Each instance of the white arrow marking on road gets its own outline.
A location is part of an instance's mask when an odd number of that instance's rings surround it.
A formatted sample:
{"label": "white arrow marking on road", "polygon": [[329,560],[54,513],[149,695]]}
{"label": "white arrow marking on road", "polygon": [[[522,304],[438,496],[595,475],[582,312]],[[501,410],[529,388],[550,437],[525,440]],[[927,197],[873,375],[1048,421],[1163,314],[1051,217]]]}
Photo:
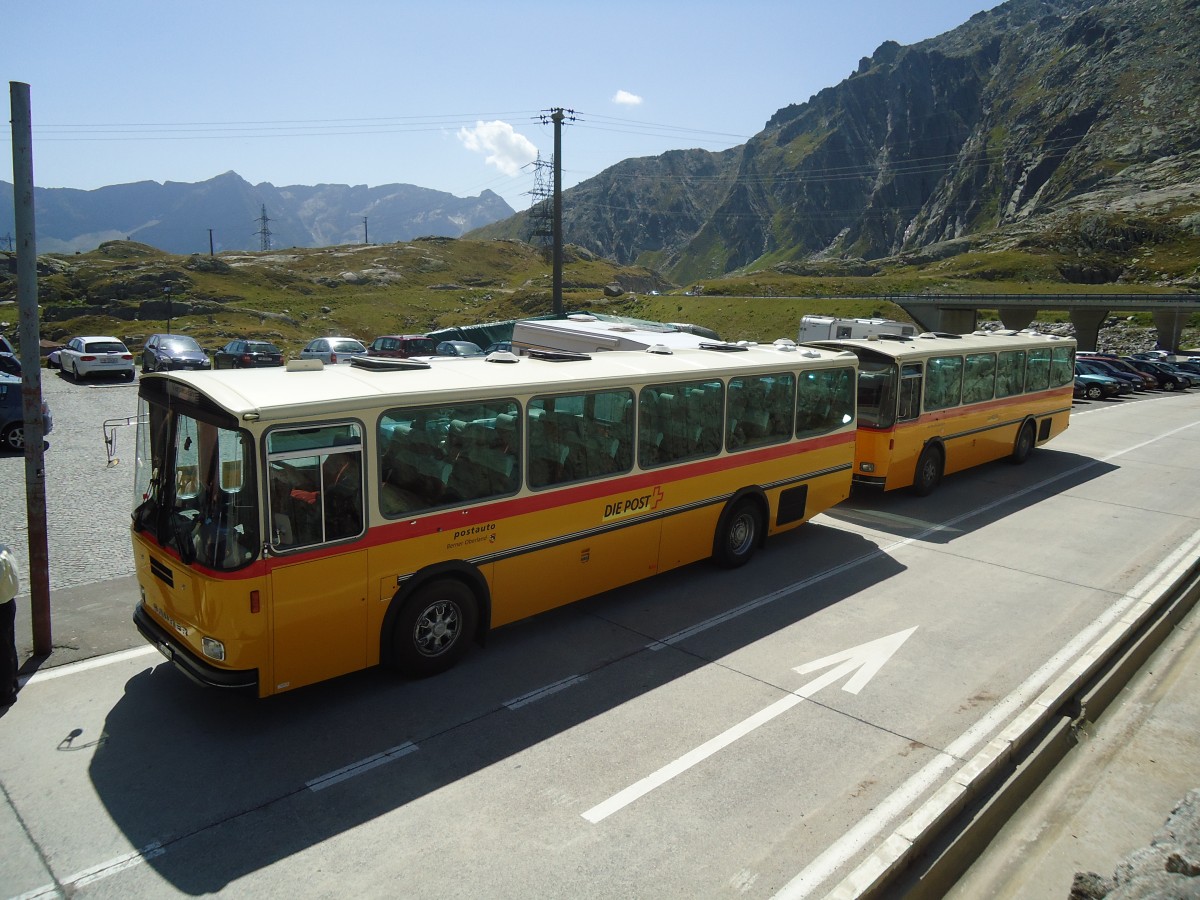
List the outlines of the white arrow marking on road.
{"label": "white arrow marking on road", "polygon": [[795,668],[796,673],[805,674],[832,666],[836,667],[639,781],[582,814],[583,818],[594,824],[599,822],[793,707],[817,692],[853,672],[853,676],[842,688],[856,695],[915,630],[915,627],[869,642]]}

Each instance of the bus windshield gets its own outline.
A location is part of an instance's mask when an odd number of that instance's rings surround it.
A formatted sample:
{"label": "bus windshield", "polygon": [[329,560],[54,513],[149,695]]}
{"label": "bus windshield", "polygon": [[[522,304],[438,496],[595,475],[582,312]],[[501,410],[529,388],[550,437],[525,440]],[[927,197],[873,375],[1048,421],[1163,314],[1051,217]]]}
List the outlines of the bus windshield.
{"label": "bus windshield", "polygon": [[247,434],[210,424],[159,404],[151,404],[142,399],[140,413],[147,426],[139,429],[135,476],[134,529],[151,533],[161,546],[175,550],[183,562],[220,570],[232,570],[246,565],[257,557],[259,548],[257,495],[253,475],[253,448]]}
{"label": "bus windshield", "polygon": [[864,425],[884,428],[891,427],[895,421],[897,376],[897,367],[895,362],[861,358],[858,385],[858,420],[860,425]]}

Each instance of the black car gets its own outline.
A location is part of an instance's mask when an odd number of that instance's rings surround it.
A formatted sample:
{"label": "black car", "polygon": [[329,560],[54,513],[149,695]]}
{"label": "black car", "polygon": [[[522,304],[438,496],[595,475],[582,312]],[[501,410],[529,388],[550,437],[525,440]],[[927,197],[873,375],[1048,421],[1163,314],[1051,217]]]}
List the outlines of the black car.
{"label": "black car", "polygon": [[280,366],[284,364],[282,352],[277,346],[267,341],[249,340],[233,340],[213,354],[213,368],[250,368]]}
{"label": "black car", "polygon": [[1171,371],[1169,367],[1160,363],[1151,361],[1134,359],[1130,358],[1128,362],[1139,370],[1155,378],[1158,382],[1159,388],[1165,391],[1184,390],[1191,386],[1191,381],[1187,376]]}
{"label": "black car", "polygon": [[186,335],[172,334],[154,334],[147,339],[143,347],[141,366],[143,373],[173,370],[198,370],[211,368],[209,357],[194,339]]}
{"label": "black car", "polygon": [[0,373],[21,376],[22,371],[19,359],[13,353],[0,351]]}

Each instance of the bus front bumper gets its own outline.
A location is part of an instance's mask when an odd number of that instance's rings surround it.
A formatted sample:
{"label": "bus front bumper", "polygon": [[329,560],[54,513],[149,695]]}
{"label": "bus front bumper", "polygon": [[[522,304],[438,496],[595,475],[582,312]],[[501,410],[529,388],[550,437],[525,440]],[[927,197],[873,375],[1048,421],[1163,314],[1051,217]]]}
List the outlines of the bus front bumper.
{"label": "bus front bumper", "polygon": [[138,603],[133,615],[134,624],[145,639],[156,648],[186,676],[193,681],[204,686],[232,689],[258,691],[258,673],[257,669],[245,670],[230,670],[218,668],[197,657],[190,649],[178,641],[147,612],[143,603]]}

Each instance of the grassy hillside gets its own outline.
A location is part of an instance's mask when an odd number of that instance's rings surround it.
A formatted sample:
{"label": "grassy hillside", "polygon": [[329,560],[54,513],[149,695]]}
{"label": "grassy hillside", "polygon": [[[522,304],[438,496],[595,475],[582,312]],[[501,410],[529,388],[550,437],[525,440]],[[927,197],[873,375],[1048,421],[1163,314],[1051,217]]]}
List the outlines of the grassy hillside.
{"label": "grassy hillside", "polygon": [[[43,338],[58,342],[83,333],[116,334],[136,350],[148,334],[165,330],[169,311],[172,330],[193,335],[205,348],[217,348],[236,336],[268,338],[293,355],[311,338],[327,334],[347,334],[368,341],[378,334],[414,332],[545,314],[551,311],[551,264],[538,249],[515,241],[432,238],[406,243],[180,257],[132,242],[108,242],[90,253],[39,258],[39,284]],[[944,259],[913,259],[830,269],[830,275],[786,264],[694,285],[671,285],[644,267],[620,266],[573,247],[564,256],[564,305],[567,310],[586,310],[705,325],[728,339],[770,340],[795,336],[800,316],[809,313],[906,319],[902,309],[884,299],[887,295],[921,293],[1131,292],[1180,289],[1163,283],[1070,284],[1059,273],[1060,266],[1041,249],[962,254]],[[0,260],[0,319],[8,333],[16,331],[16,278]],[[1171,245],[1171,270],[1194,265],[1194,258]],[[1146,272],[1161,272],[1169,260],[1142,259]],[[1066,314],[1049,312],[1042,318],[1064,320]],[[619,285],[624,293],[610,298],[611,285]]]}

